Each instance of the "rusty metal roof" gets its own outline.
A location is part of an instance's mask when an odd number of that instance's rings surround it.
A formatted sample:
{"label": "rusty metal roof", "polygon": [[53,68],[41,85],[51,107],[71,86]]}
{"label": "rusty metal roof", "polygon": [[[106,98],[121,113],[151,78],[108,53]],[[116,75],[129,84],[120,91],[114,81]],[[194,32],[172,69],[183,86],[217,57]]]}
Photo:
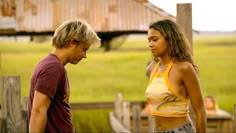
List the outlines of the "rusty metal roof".
{"label": "rusty metal roof", "polygon": [[16,32],[53,32],[57,26],[61,24],[65,20],[76,18],[84,19],[98,32],[125,31],[146,31],[151,22],[167,18],[175,20],[175,17],[169,14],[160,8],[157,7],[148,1],[146,0],[3,0],[0,3],[0,29],[9,28],[9,24],[5,21],[10,21],[12,28],[14,28]]}

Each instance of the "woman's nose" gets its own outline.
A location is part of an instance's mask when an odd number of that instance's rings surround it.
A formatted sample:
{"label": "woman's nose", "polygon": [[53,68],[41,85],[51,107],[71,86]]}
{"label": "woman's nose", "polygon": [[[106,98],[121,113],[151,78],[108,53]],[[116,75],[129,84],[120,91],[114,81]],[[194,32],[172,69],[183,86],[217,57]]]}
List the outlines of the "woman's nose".
{"label": "woman's nose", "polygon": [[150,40],[149,45],[149,47],[153,47],[153,44]]}

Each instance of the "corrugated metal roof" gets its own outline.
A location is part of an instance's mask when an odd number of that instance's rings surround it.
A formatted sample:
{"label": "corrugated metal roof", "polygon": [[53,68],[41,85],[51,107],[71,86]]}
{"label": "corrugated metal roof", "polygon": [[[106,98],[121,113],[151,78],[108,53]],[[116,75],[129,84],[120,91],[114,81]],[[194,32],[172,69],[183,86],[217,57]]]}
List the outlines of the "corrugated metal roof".
{"label": "corrugated metal roof", "polygon": [[[56,27],[66,20],[75,18],[79,18],[84,19],[98,32],[123,31],[146,31],[150,23],[162,19],[167,18],[175,20],[175,17],[167,13],[163,10],[155,6],[146,0],[3,0],[3,5],[8,1],[8,7],[15,4],[16,8],[15,16],[7,16],[14,18],[16,23],[15,28],[18,33],[23,31],[28,32],[50,32],[54,31]],[[5,16],[0,16],[1,20],[7,17]],[[0,12],[3,11],[3,6],[0,6],[2,9]]]}

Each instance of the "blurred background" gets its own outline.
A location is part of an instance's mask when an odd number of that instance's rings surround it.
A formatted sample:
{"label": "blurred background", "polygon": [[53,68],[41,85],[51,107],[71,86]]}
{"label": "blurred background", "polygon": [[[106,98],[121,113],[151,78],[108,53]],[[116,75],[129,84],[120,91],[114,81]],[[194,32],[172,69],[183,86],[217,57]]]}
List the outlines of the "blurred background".
{"label": "blurred background", "polygon": [[[231,6],[223,6],[219,2],[220,7],[213,3],[209,5],[202,1],[201,7],[197,6],[199,2],[193,1],[168,1],[163,2],[142,0],[0,0],[0,76],[12,76],[16,75],[20,76],[21,86],[21,98],[28,97],[29,85],[31,74],[36,64],[50,52],[53,50],[51,43],[51,38],[56,27],[64,21],[68,19],[78,18],[85,19],[94,29],[102,40],[101,46],[91,48],[88,52],[87,59],[83,60],[77,65],[66,65],[71,86],[70,103],[77,103],[106,102],[113,102],[116,93],[121,92],[124,100],[129,101],[140,101],[145,103],[145,91],[148,80],[146,76],[146,65],[152,58],[148,47],[147,30],[150,23],[159,20],[167,18],[176,21],[176,4],[184,2],[192,3],[193,11],[193,53],[195,62],[198,66],[200,71],[199,76],[204,97],[208,95],[213,95],[221,108],[232,114],[233,114],[233,106],[236,102],[235,96],[236,92],[236,70],[235,72],[236,64],[234,57],[236,56],[236,31],[235,18]],[[79,110],[73,110],[73,121],[78,132],[111,132],[112,130],[109,123],[108,114],[113,109],[101,109]],[[231,22],[235,24],[230,26]],[[204,14],[208,14],[207,18]],[[203,8],[206,6],[210,8]]]}

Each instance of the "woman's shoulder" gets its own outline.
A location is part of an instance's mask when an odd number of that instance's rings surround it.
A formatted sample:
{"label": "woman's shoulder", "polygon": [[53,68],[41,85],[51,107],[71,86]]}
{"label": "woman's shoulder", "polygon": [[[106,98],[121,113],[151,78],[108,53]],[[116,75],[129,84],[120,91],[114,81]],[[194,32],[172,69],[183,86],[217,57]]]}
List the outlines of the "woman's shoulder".
{"label": "woman's shoulder", "polygon": [[151,61],[147,66],[147,70],[151,72],[153,70],[157,63],[155,61]]}
{"label": "woman's shoulder", "polygon": [[146,69],[147,69],[146,75],[149,76],[150,76],[154,69],[156,65],[156,61],[151,61],[148,65]]}
{"label": "woman's shoulder", "polygon": [[174,66],[181,72],[186,73],[187,72],[194,71],[193,65],[189,62],[188,61],[185,61],[181,62],[174,62]]}

